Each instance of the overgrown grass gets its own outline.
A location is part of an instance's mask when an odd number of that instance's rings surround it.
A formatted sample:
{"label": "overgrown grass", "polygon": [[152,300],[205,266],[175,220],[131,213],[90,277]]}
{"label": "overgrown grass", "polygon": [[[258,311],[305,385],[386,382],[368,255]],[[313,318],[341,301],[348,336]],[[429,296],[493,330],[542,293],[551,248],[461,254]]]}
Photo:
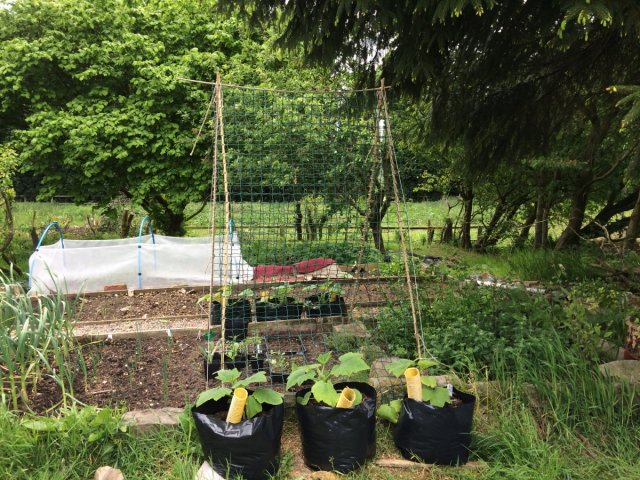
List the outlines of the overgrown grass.
{"label": "overgrown grass", "polygon": [[476,436],[474,444],[475,454],[486,461],[490,468],[481,478],[597,478],[608,479],[633,478],[637,476],[640,466],[640,391],[603,376],[592,363],[582,357],[579,351],[565,348],[559,338],[555,338],[544,347],[537,362],[517,361],[514,369],[499,352],[493,367],[502,389],[494,390],[495,394],[478,426],[480,430]]}
{"label": "overgrown grass", "polygon": [[603,256],[600,251],[591,248],[583,247],[583,248],[558,252],[550,250],[518,250],[511,253],[508,257],[508,262],[515,278],[548,282],[553,281],[581,281],[595,277],[601,272],[594,263]]}

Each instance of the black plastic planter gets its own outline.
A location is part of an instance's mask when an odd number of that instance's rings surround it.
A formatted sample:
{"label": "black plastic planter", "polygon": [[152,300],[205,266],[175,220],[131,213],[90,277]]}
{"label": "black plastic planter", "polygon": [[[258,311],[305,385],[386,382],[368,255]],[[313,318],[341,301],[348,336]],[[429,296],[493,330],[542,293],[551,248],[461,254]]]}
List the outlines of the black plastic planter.
{"label": "black plastic planter", "polygon": [[294,302],[296,301],[291,297],[286,297],[286,303],[281,303],[276,299],[271,299],[267,302],[256,302],[256,318],[258,322],[266,321],[281,320],[298,319],[301,317],[303,310],[303,304]]}
{"label": "black plastic planter", "polygon": [[265,364],[265,358],[264,354],[257,354],[253,355],[248,355],[249,365],[253,372],[263,371]]}
{"label": "black plastic planter", "polygon": [[236,424],[231,424],[220,418],[220,412],[227,412],[229,405],[229,399],[225,398],[217,401],[212,400],[192,409],[192,413],[198,432],[204,454],[215,471],[225,478],[235,478],[240,475],[247,480],[260,480],[267,479],[277,471],[279,464],[279,455],[284,413],[284,404],[274,406],[264,405],[264,413],[253,418]]}
{"label": "black plastic planter", "polygon": [[[243,340],[247,335],[247,329],[251,319],[251,303],[247,300],[236,300],[226,306],[225,313],[225,339],[230,339]],[[211,307],[211,325],[221,325],[222,310],[221,304],[217,302],[212,302]]]}
{"label": "black plastic planter", "polygon": [[306,298],[307,308],[307,317],[319,317],[342,316],[347,315],[347,308],[343,298],[339,296],[336,301],[330,302],[322,300],[319,296],[315,295]]}
{"label": "black plastic planter", "polygon": [[[355,382],[347,382],[334,385],[337,391],[347,386],[358,389],[366,397],[362,403],[353,408],[345,409],[316,404],[311,400],[305,407],[296,402],[296,409],[300,425],[304,458],[305,462],[310,468],[318,470],[331,470],[343,473],[350,472],[364,465],[367,461],[375,456],[376,448],[375,418],[376,412],[376,390],[368,384]],[[306,388],[296,394],[297,398],[304,396],[310,389]]]}
{"label": "black plastic planter", "polygon": [[[207,359],[204,359],[204,371],[205,377],[212,379],[215,377],[216,372],[221,369],[221,361],[219,353],[214,353],[211,363],[207,363]],[[253,366],[253,360],[249,360],[246,355],[238,355],[232,360],[226,357],[224,361],[225,368],[230,369],[236,368],[241,371],[247,367],[248,360],[250,361]]]}
{"label": "black plastic planter", "polygon": [[410,399],[404,398],[399,419],[394,432],[394,441],[404,457],[413,460],[442,465],[461,465],[466,463],[468,459],[475,397],[454,389],[454,397],[462,401],[461,405],[440,408]]}

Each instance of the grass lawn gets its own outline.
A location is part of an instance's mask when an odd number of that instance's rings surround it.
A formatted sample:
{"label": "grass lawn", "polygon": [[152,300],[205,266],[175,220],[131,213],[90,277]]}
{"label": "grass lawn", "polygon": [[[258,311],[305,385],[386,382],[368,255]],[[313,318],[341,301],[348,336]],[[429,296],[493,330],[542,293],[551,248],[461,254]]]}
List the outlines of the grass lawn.
{"label": "grass lawn", "polygon": [[[636,478],[640,467],[640,419],[639,392],[626,387],[616,387],[612,381],[596,373],[593,367],[574,353],[557,349],[553,344],[544,355],[539,365],[518,365],[501,375],[479,399],[476,408],[471,460],[486,465],[481,468],[427,467],[401,469],[382,468],[372,464],[341,479],[555,479],[560,478],[605,479]],[[52,427],[46,429],[29,415],[18,417],[0,406],[0,428],[3,433],[0,445],[0,478],[25,479],[88,479],[99,466],[112,465],[122,469],[127,479],[177,479],[192,480],[203,459],[193,422],[187,413],[178,429],[157,432],[139,437],[120,429],[120,411],[112,411],[97,422],[95,409],[70,409]],[[300,444],[294,410],[289,409],[285,420],[282,467],[275,479],[301,479]],[[379,421],[377,429],[377,458],[397,457],[390,425]],[[474,380],[482,377],[479,373],[468,378],[472,392],[479,389],[485,391],[487,385]]]}

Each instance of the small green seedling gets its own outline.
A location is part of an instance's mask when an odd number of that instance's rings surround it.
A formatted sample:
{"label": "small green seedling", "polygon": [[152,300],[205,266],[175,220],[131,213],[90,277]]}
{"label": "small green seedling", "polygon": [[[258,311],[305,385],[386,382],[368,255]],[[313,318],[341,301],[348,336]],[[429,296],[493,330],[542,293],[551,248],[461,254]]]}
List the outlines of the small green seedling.
{"label": "small green seedling", "polygon": [[[358,373],[366,371],[370,368],[364,360],[361,353],[349,352],[339,357],[339,362],[328,371],[327,367],[333,352],[326,352],[318,356],[317,363],[295,367],[288,378],[286,388],[290,389],[295,386],[299,386],[308,381],[312,381],[313,385],[308,393],[297,399],[298,404],[307,405],[312,395],[316,402],[335,407],[340,395],[334,386],[334,381],[341,377],[348,378]],[[362,393],[354,389],[356,397],[353,406],[358,405],[362,400]]]}
{"label": "small green seedling", "polygon": [[[241,374],[236,368],[229,370],[221,370],[216,373],[216,378],[222,382],[223,386],[212,388],[201,393],[196,400],[197,407],[210,400],[218,401],[225,396],[231,398],[235,388],[245,388],[253,383],[263,383],[268,381],[265,372],[258,372],[244,379],[240,379]],[[253,418],[254,416],[263,411],[263,404],[278,405],[283,403],[283,395],[269,388],[262,387],[258,387],[248,396],[245,408],[245,414],[247,419]],[[229,388],[223,385],[230,384]]]}
{"label": "small green seedling", "polygon": [[[442,407],[452,402],[448,389],[444,387],[438,387],[435,376],[421,375],[422,391],[422,401],[436,407]],[[403,375],[407,368],[415,367],[422,371],[437,364],[437,362],[426,359],[418,359],[414,360],[404,359],[400,359],[387,365],[385,368],[389,373],[399,378]],[[377,411],[378,416],[393,423],[397,423],[400,413],[402,405],[402,400],[396,399],[386,404],[382,404]]]}
{"label": "small green seedling", "polygon": [[[210,294],[206,294],[198,298],[197,303],[210,302],[216,302],[222,304],[224,299],[228,299],[231,297],[233,290],[233,285],[226,285],[219,288],[217,292],[212,295]],[[250,289],[245,289],[240,292],[237,295],[239,299],[248,299],[254,297],[254,291]]]}

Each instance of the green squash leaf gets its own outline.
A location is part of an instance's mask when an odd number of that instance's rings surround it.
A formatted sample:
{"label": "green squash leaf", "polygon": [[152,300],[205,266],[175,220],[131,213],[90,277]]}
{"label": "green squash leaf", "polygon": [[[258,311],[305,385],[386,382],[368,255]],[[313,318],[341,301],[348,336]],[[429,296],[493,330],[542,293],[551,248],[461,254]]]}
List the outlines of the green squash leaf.
{"label": "green squash leaf", "polygon": [[311,391],[316,401],[323,403],[334,408],[338,400],[339,396],[331,382],[323,381],[318,381],[312,386]]}
{"label": "green squash leaf", "polygon": [[325,352],[319,355],[318,354],[317,360],[321,365],[325,365],[327,364],[331,357],[332,353],[330,350],[329,352]]}
{"label": "green squash leaf", "polygon": [[361,392],[357,389],[354,388],[352,389],[355,394],[355,397],[352,407],[354,407],[362,403],[363,396]]}
{"label": "green squash leaf", "polygon": [[435,377],[431,376],[421,376],[421,381],[422,385],[427,386],[425,387],[433,388],[437,387],[437,382]]}
{"label": "green squash leaf", "polygon": [[304,406],[308,404],[312,392],[310,391],[303,396],[301,397],[296,397],[296,402]]}
{"label": "green squash leaf", "polygon": [[236,382],[240,376],[240,372],[235,368],[230,370],[221,370],[217,372],[216,378],[224,383],[228,383],[232,384]]}
{"label": "green squash leaf", "polygon": [[332,368],[331,373],[332,376],[341,376],[348,377],[356,373],[369,370],[369,367],[364,360],[361,353],[349,352],[339,357],[339,363]]}
{"label": "green squash leaf", "polygon": [[384,404],[379,407],[377,411],[377,415],[382,418],[392,423],[397,423],[400,414],[402,402],[401,400],[394,400],[386,404]]}
{"label": "green squash leaf", "polygon": [[232,390],[230,388],[222,387],[216,387],[203,392],[199,395],[196,401],[196,407],[198,407],[204,403],[210,400],[217,401],[225,396],[229,396],[232,394]]}
{"label": "green squash leaf", "polygon": [[452,403],[447,389],[442,387],[431,388],[423,387],[422,391],[423,395],[423,401],[437,407],[443,407],[446,403]]}
{"label": "green squash leaf", "polygon": [[399,359],[385,366],[385,369],[391,374],[399,378],[403,375],[406,369],[414,366],[415,362],[411,360],[405,359]]}
{"label": "green squash leaf", "polygon": [[263,410],[262,404],[252,395],[250,395],[247,400],[245,407],[246,414],[247,418],[252,418]]}
{"label": "green squash leaf", "polygon": [[316,379],[316,374],[315,369],[321,365],[318,364],[309,364],[311,365],[301,366],[290,373],[290,374],[287,380],[286,389],[289,389],[295,386],[303,385],[302,384],[307,381]]}
{"label": "green squash leaf", "polygon": [[261,403],[266,403],[272,405],[278,405],[283,403],[283,395],[269,388],[260,387],[256,389],[250,397]]}
{"label": "green squash leaf", "polygon": [[233,388],[244,387],[248,386],[249,384],[256,383],[262,383],[267,382],[267,378],[265,372],[260,371],[244,379],[236,381],[233,386]]}
{"label": "green squash leaf", "polygon": [[427,359],[418,359],[416,362],[416,367],[420,370],[425,370],[429,368],[438,364],[436,361]]}

